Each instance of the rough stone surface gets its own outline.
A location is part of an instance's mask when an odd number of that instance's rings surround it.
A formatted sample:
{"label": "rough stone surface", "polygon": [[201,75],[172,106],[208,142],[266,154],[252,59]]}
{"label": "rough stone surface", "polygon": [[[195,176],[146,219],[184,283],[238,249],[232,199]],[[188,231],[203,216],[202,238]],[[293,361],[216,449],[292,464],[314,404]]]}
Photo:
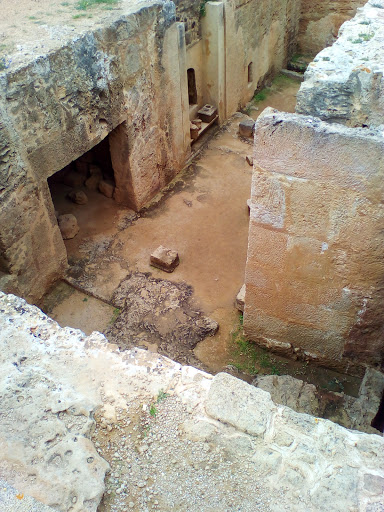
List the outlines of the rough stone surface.
{"label": "rough stone surface", "polygon": [[201,364],[194,355],[192,349],[207,336],[212,336],[218,331],[218,323],[204,316],[193,300],[193,289],[185,283],[175,283],[165,280],[154,278],[149,274],[136,272],[129,275],[120,285],[112,297],[112,303],[121,311],[115,322],[105,331],[105,335],[112,343],[116,343],[122,350],[136,346],[153,348],[179,362],[186,364],[193,364],[200,368]]}
{"label": "rough stone surface", "polygon": [[75,204],[83,205],[87,204],[88,200],[86,193],[81,190],[73,190],[68,193],[68,198],[72,200]]}
{"label": "rough stone surface", "polygon": [[333,392],[320,389],[313,385],[287,375],[279,376],[275,375],[265,376],[257,376],[252,384],[270,393],[272,400],[276,403],[285,405],[296,411],[331,420],[347,428],[354,429],[369,433],[376,433],[380,432],[371,426],[373,420],[378,412],[381,398],[384,388],[384,374],[372,369],[367,369],[361,385],[358,398],[339,392]]}
{"label": "rough stone surface", "polygon": [[102,180],[102,177],[98,174],[92,174],[85,182],[85,186],[90,190],[97,190]]}
{"label": "rough stone surface", "polygon": [[113,182],[108,180],[101,180],[98,185],[98,188],[101,193],[105,196],[112,199],[113,195],[115,186]]}
{"label": "rough stone surface", "polygon": [[[384,473],[384,438],[346,430],[328,421],[297,413],[286,407],[274,404],[267,393],[226,374],[212,376],[190,367],[183,367],[163,357],[138,349],[121,353],[96,332],[87,337],[77,330],[60,328],[36,308],[15,297],[0,295],[1,334],[0,391],[7,400],[6,413],[0,417],[0,439],[3,446],[0,476],[22,492],[62,511],[96,511],[103,486],[102,477],[108,465],[100,456],[108,460],[111,470],[107,478],[102,508],[119,511],[129,509],[139,512],[155,509],[164,512],[177,508],[194,512],[235,509],[244,512],[279,512],[327,512],[380,510]],[[16,501],[3,512],[21,512],[23,504]],[[68,460],[73,460],[80,474],[74,475]],[[84,444],[92,451],[93,462],[89,461]],[[64,457],[60,465],[55,457],[64,451]],[[90,425],[95,428],[89,440]],[[70,451],[66,446],[66,435],[69,439]],[[98,465],[100,472],[91,471]],[[28,387],[18,385],[28,381]]]}
{"label": "rough stone surface", "polygon": [[384,0],[369,1],[352,20],[343,24],[338,40],[332,46],[321,51],[309,66],[305,74],[305,79],[298,94],[296,111],[301,114],[313,115],[329,122],[335,122],[354,127],[368,126],[375,127],[382,125],[384,116],[384,83],[383,79],[384,65]]}
{"label": "rough stone surface", "polygon": [[247,297],[244,320],[245,331],[251,339],[279,351],[309,359],[323,360],[329,366],[359,373],[363,363],[381,364],[384,344],[381,305],[383,300],[382,269],[384,210],[380,198],[383,193],[384,153],[384,140],[380,132],[328,124],[314,118],[281,113],[268,108],[259,118],[256,127],[249,241],[246,274]]}
{"label": "rough stone surface", "polygon": [[150,261],[151,265],[164,271],[170,273],[174,271],[179,264],[179,257],[177,251],[170,249],[164,247],[164,246],[160,246],[150,255]]}
{"label": "rough stone surface", "polygon": [[[1,133],[0,137],[1,169],[0,199],[1,203],[0,256],[2,272],[6,274],[1,284],[2,289],[19,293],[33,301],[41,297],[57,278],[62,277],[66,266],[66,251],[56,222],[47,179],[81,156],[107,137],[116,181],[115,200],[138,210],[174,177],[183,165],[189,149],[179,105],[184,89],[180,84],[178,41],[183,39],[182,26],[175,23],[175,5],[170,2],[135,2],[123,0],[108,12],[100,7],[94,7],[92,20],[78,19],[73,27],[73,8],[67,24],[57,20],[55,25],[48,19],[43,29],[23,14],[29,41],[19,40],[9,47],[5,65],[0,71]],[[12,31],[0,22],[1,32],[5,38],[12,37]],[[85,173],[72,171],[77,180],[84,180]],[[168,94],[161,97],[155,94],[155,90],[168,90]],[[173,91],[177,91],[179,103],[175,102]],[[44,10],[39,3],[30,7]],[[186,52],[183,45],[179,52]]]}
{"label": "rough stone surface", "polygon": [[299,379],[294,378],[288,375],[279,376],[273,375],[267,376],[257,376],[251,384],[270,393],[272,399],[275,403],[285,405],[298,412],[309,414],[316,416],[319,414],[319,403],[316,386],[306,383]]}
{"label": "rough stone surface", "polygon": [[66,214],[58,216],[58,223],[60,231],[64,240],[71,239],[75,237],[79,231],[79,228],[76,217],[72,214]]}
{"label": "rough stone surface", "polygon": [[245,284],[244,284],[239,291],[239,292],[236,297],[235,304],[238,310],[244,312],[245,302],[245,298],[246,288]]}
{"label": "rough stone surface", "polygon": [[355,15],[357,9],[365,4],[366,0],[302,0],[301,5],[301,12],[297,44],[298,44],[297,52],[303,54],[314,56],[324,48],[333,44],[337,37],[340,26]]}
{"label": "rough stone surface", "polygon": [[251,119],[247,120],[244,120],[239,123],[239,135],[243,137],[251,138],[253,137],[255,121]]}

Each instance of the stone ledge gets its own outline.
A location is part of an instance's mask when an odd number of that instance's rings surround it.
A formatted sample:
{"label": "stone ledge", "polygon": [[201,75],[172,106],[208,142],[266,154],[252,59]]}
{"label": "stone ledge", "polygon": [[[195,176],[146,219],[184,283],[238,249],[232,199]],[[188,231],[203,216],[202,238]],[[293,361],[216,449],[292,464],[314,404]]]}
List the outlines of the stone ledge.
{"label": "stone ledge", "polygon": [[[297,512],[339,512],[343,510],[367,511],[381,500],[381,487],[384,477],[384,438],[347,430],[328,421],[297,413],[286,407],[274,405],[269,394],[226,374],[211,376],[192,367],[184,367],[166,358],[138,349],[121,353],[98,332],[87,337],[79,330],[60,327],[35,307],[16,297],[0,294],[1,351],[0,368],[0,394],[7,397],[5,412],[0,421],[0,441],[3,455],[0,476],[26,495],[64,511],[95,511],[104,488],[103,477],[108,465],[100,456],[89,436],[96,419],[96,432],[120,431],[119,418],[124,418],[124,428],[135,425],[132,406],[145,411],[162,389],[170,398],[164,400],[165,416],[161,418],[161,405],[157,405],[159,417],[153,424],[154,431],[168,417],[179,430],[175,438],[164,430],[161,436],[150,433],[132,452],[142,468],[147,467],[159,490],[157,510],[168,511],[177,497],[173,488],[175,462],[179,474],[196,494],[188,503],[189,511],[211,510],[209,503],[218,492],[222,509],[230,509],[230,499],[240,500],[242,512],[254,510],[279,511],[283,501],[287,510]],[[198,471],[194,449],[209,461],[216,455],[222,462],[209,468],[209,488],[215,489],[214,495],[203,497],[203,483],[194,477]],[[132,476],[127,481],[134,510],[145,510],[140,497],[146,484]],[[221,490],[223,480],[234,479],[235,488],[229,497]],[[122,489],[108,488],[116,494],[114,507],[123,510]],[[111,464],[121,469],[135,461],[118,455],[118,467],[114,457]],[[82,479],[72,480],[74,465],[82,475]],[[29,479],[31,463],[35,459],[34,478]],[[173,461],[180,446],[182,459]],[[13,504],[6,512],[22,511]],[[100,468],[97,473],[86,470],[96,465]],[[61,454],[62,458],[57,465],[52,462]],[[185,411],[180,415],[174,414],[176,409]],[[17,387],[24,380],[26,386]],[[22,389],[29,392],[16,393]]]}

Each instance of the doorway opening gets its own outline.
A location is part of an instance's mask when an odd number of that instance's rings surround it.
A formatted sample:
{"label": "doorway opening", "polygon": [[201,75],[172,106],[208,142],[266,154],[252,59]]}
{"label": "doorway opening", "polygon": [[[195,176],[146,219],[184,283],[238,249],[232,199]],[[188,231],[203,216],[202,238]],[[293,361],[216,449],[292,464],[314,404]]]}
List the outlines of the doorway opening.
{"label": "doorway opening", "polygon": [[[114,209],[116,204],[114,200],[115,180],[109,145],[109,136],[108,136],[82,156],[48,178],[48,184],[60,230],[65,241],[70,241],[76,237],[76,245],[85,237],[103,232],[106,227],[106,218],[110,218],[108,214],[108,210]],[[69,259],[70,253],[68,242],[66,245]]]}

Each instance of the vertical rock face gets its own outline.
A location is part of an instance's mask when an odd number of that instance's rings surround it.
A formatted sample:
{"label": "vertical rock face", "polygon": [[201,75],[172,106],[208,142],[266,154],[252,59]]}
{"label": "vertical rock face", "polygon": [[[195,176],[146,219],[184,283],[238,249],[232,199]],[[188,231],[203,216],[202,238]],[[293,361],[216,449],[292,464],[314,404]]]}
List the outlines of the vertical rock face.
{"label": "vertical rock face", "polygon": [[0,199],[2,209],[0,223],[0,268],[2,272],[1,289],[21,294],[31,300],[35,300],[43,294],[53,281],[62,275],[66,264],[66,251],[59,232],[47,183],[47,179],[92,148],[111,133],[110,144],[116,184],[115,197],[117,201],[138,209],[173,178],[186,158],[188,147],[180,136],[183,131],[179,106],[171,96],[161,96],[155,91],[166,90],[180,90],[180,71],[172,69],[168,62],[180,35],[173,30],[172,37],[166,34],[175,18],[174,4],[153,2],[135,11],[125,4],[122,9],[111,15],[106,23],[92,32],[80,29],[73,41],[64,36],[60,46],[56,40],[54,48],[34,61],[34,56],[15,59],[2,73],[0,84],[0,138],[1,170]]}
{"label": "vertical rock face", "polygon": [[357,8],[363,6],[366,0],[303,0],[301,4],[301,14],[298,39],[298,52],[304,54],[315,55],[325,47],[331,45],[336,39],[340,26],[347,20],[353,17],[356,12]]}
{"label": "vertical rock face", "polygon": [[255,127],[254,172],[252,187],[248,257],[246,272],[246,286],[247,290],[244,326],[249,337],[265,345],[287,352],[303,352],[306,357],[324,361],[328,366],[358,371],[360,363],[378,364],[383,360],[384,346],[382,307],[384,296],[382,256],[384,249],[384,209],[382,204],[384,165],[384,139],[379,132],[327,124],[313,118],[281,113],[268,108],[259,119]]}
{"label": "vertical rock face", "polygon": [[321,51],[309,66],[305,74],[305,79],[298,94],[296,111],[301,114],[313,115],[329,122],[335,122],[354,127],[379,126],[383,124],[384,114],[384,82],[383,78],[384,66],[384,0],[379,0],[375,2],[368,2],[351,21],[345,22],[340,31],[340,37],[332,46]]}

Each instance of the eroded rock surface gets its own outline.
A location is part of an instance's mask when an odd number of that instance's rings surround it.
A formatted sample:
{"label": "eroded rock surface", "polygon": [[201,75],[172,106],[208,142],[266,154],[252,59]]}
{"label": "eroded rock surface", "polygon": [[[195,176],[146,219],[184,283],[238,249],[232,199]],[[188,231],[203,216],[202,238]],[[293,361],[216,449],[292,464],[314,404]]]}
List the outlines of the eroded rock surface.
{"label": "eroded rock surface", "polygon": [[380,400],[384,390],[384,374],[374,369],[367,369],[359,391],[359,397],[353,397],[340,392],[333,392],[320,389],[313,385],[287,375],[280,376],[274,375],[256,377],[252,384],[270,393],[272,400],[276,403],[288,406],[296,411],[324,418],[329,419],[345,427],[369,433],[380,433],[371,424],[379,409]]}
{"label": "eroded rock surface", "polygon": [[304,80],[297,97],[297,106],[296,111],[301,114],[313,115],[329,122],[335,122],[354,127],[369,126],[374,128],[383,124],[384,108],[383,96],[384,92],[383,72],[384,68],[384,0],[372,0],[365,5],[352,20],[345,22],[340,29],[339,38],[332,46],[321,51],[307,69]]}
{"label": "eroded rock surface", "polygon": [[[338,512],[346,510],[369,512],[381,509],[384,473],[384,438],[350,431],[328,421],[297,413],[272,401],[269,394],[227,374],[212,376],[191,367],[185,367],[150,352],[137,349],[121,353],[97,332],[88,337],[73,329],[62,329],[36,308],[15,297],[0,294],[1,394],[7,398],[6,414],[0,417],[0,438],[4,454],[0,476],[19,490],[63,511],[76,510],[95,511],[103,488],[102,477],[107,465],[96,452],[109,461],[111,468],[100,510],[168,511],[174,509],[191,512],[226,510],[277,512]],[[3,512],[18,512],[24,509],[17,499],[13,502],[4,500]],[[81,475],[74,479],[73,466],[64,461],[56,466],[57,454],[73,460]],[[95,428],[89,440],[90,411],[94,411]],[[17,415],[20,425],[10,424],[10,415]],[[7,395],[7,389],[19,392]],[[89,471],[98,466],[101,472]],[[85,445],[93,452],[89,457]]]}
{"label": "eroded rock surface", "polygon": [[193,300],[193,289],[185,283],[175,283],[170,281],[154,278],[150,274],[137,272],[129,275],[127,279],[123,280],[113,296],[112,301],[115,306],[121,309],[121,313],[113,324],[105,332],[106,337],[122,349],[126,349],[136,346],[150,347],[184,364],[193,364],[201,368],[201,364],[195,357],[192,351],[199,341],[210,335],[217,333],[218,325],[214,320],[204,316]]}

